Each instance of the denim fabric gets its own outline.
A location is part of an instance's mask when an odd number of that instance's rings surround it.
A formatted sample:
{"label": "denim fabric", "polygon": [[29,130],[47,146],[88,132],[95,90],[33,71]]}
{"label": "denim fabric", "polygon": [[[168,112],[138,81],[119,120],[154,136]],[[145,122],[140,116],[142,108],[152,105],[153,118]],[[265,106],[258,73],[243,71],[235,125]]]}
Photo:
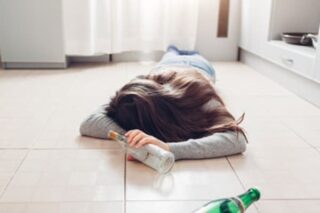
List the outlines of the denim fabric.
{"label": "denim fabric", "polygon": [[215,71],[210,63],[202,56],[196,51],[192,51],[180,50],[174,46],[169,46],[166,53],[164,55],[161,60],[156,67],[159,68],[165,66],[174,66],[176,65],[181,66],[181,65],[194,67],[203,70],[208,74],[214,78],[215,78]]}

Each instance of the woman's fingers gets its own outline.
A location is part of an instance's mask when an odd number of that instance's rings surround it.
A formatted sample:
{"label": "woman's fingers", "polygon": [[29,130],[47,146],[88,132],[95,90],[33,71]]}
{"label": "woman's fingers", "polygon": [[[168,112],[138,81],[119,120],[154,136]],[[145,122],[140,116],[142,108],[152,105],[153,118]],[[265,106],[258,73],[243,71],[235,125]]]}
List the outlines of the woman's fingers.
{"label": "woman's fingers", "polygon": [[126,137],[130,137],[128,136],[135,130],[130,130],[128,131],[124,134]]}
{"label": "woman's fingers", "polygon": [[134,137],[141,132],[138,130],[132,130],[128,131],[125,135],[127,138],[127,140],[129,143],[132,139]]}
{"label": "woman's fingers", "polygon": [[150,140],[150,138],[146,137],[144,138],[137,143],[136,142],[135,148],[139,148],[145,145],[146,144],[147,144],[153,141]]}
{"label": "woman's fingers", "polygon": [[143,131],[136,129],[135,130],[131,130],[126,133],[125,135],[127,138],[129,146],[137,148],[139,148],[149,143],[156,144],[161,147],[161,146],[158,144],[162,142],[155,138],[150,136],[151,135],[145,134]]}
{"label": "woman's fingers", "polygon": [[136,129],[135,130],[131,130],[126,133],[125,135],[127,138],[127,139],[129,146],[134,146],[142,139],[147,136],[143,131]]}
{"label": "woman's fingers", "polygon": [[130,140],[132,141],[129,141],[129,145],[132,146],[134,146],[141,140],[145,137],[145,134],[140,132],[140,133],[135,136]]}

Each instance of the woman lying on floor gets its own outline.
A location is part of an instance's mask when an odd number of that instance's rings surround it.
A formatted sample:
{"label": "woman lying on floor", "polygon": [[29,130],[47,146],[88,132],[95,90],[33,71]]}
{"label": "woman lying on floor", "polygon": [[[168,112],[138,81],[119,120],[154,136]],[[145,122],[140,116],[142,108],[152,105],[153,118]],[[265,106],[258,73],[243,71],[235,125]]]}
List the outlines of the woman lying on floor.
{"label": "woman lying on floor", "polygon": [[[196,159],[220,157],[245,152],[247,139],[243,130],[238,124],[243,120],[243,115],[237,121],[227,110],[222,100],[216,92],[214,85],[215,79],[215,72],[210,63],[195,51],[182,51],[171,45],[158,65],[146,76],[139,76],[122,87],[111,100],[109,104],[101,107],[98,111],[91,115],[81,124],[80,131],[82,135],[99,138],[106,139],[109,129],[127,135],[130,146],[139,147],[149,143],[154,144],[173,153],[176,160],[183,159]],[[132,160],[132,156],[128,156],[128,160]]]}

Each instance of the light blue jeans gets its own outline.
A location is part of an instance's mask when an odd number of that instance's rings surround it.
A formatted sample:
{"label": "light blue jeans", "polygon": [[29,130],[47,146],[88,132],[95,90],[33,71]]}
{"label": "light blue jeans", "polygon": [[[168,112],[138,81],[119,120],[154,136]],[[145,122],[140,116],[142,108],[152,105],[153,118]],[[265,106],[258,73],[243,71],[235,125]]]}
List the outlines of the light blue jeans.
{"label": "light blue jeans", "polygon": [[163,56],[161,60],[156,67],[166,66],[171,65],[184,65],[194,67],[203,70],[208,74],[214,79],[216,74],[214,69],[210,63],[202,56],[196,51],[190,51],[180,50],[176,47],[172,45],[168,47],[167,51]]}

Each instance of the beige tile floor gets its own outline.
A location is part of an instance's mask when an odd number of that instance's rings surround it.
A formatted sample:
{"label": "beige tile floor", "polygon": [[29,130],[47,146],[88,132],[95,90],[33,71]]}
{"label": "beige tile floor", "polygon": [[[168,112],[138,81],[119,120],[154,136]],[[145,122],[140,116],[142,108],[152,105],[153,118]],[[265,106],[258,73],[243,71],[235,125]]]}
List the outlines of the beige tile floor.
{"label": "beige tile floor", "polygon": [[144,65],[137,63],[119,63],[115,64],[91,64],[73,65],[69,70],[20,70],[0,70],[0,213],[71,212],[85,213],[106,212],[126,212],[130,213],[159,212],[189,212],[212,199],[239,194],[254,185],[262,190],[262,199],[247,212],[320,212],[320,110],[241,63],[213,63],[218,75],[217,88],[234,115],[239,116],[246,111],[246,118],[243,124],[248,133],[249,142],[247,151],[243,154],[225,158],[193,161],[180,161],[176,163],[172,173],[166,176],[160,176],[150,169],[137,162],[126,162],[124,154],[116,142],[80,137],[78,131],[79,125],[82,119],[100,105],[107,102],[116,89],[138,74],[147,73],[153,65]]}

